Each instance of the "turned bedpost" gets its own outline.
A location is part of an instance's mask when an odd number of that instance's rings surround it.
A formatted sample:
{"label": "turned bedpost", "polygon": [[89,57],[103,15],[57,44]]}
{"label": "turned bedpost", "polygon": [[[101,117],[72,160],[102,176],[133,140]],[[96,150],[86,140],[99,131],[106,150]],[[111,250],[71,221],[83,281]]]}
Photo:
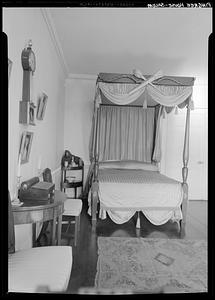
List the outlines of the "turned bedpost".
{"label": "turned bedpost", "polygon": [[98,188],[99,186],[97,181],[93,181],[91,189],[91,210],[92,226],[92,231],[95,231],[96,228],[97,216],[96,217],[97,211],[98,195]]}
{"label": "turned bedpost", "polygon": [[98,196],[98,181],[99,155],[99,107],[96,108],[95,125],[95,134],[94,153],[94,157],[95,161],[94,168],[94,173],[92,186],[91,193],[91,206],[92,224],[92,229],[94,230],[96,226],[97,216],[96,217],[97,212]]}
{"label": "turned bedpost", "polygon": [[188,166],[187,168],[189,157],[189,141],[190,123],[190,108],[187,106],[186,122],[185,129],[184,145],[183,154],[183,162],[182,175],[183,183],[182,181],[183,193],[182,212],[183,217],[182,222],[183,227],[185,226],[186,220],[187,209],[188,201],[188,186],[187,182],[188,170]]}
{"label": "turned bedpost", "polygon": [[94,181],[98,181],[98,170],[99,154],[99,114],[100,116],[99,111],[99,107],[97,107],[96,110],[96,114],[95,131],[95,136],[94,153],[95,162],[94,169]]}

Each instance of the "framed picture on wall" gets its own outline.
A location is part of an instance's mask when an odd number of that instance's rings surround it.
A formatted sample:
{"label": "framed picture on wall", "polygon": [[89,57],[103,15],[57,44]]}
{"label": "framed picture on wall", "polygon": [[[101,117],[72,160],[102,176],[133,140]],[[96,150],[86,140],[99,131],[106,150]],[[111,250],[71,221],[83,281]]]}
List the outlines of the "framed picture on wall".
{"label": "framed picture on wall", "polygon": [[29,124],[34,125],[35,125],[35,109],[36,107],[33,102],[30,102],[29,109]]}
{"label": "framed picture on wall", "polygon": [[23,131],[20,142],[19,155],[21,155],[21,164],[26,163],[30,160],[29,159],[31,148],[33,136],[33,132],[25,131],[24,133]]}
{"label": "framed picture on wall", "polygon": [[43,120],[44,116],[47,103],[48,96],[44,93],[40,93],[42,94],[38,97],[37,108],[37,119],[39,120]]}

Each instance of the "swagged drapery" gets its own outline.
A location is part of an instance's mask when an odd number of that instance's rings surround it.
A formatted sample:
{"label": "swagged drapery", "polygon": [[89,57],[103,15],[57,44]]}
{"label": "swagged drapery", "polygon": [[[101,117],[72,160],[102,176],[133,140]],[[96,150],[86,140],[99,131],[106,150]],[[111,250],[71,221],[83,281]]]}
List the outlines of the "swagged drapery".
{"label": "swagged drapery", "polygon": [[[90,158],[92,162],[97,151],[99,156],[99,160],[114,159],[127,159],[142,160],[149,163],[149,159],[159,163],[161,157],[161,121],[165,114],[171,112],[174,108],[177,114],[177,109],[187,106],[193,110],[192,92],[195,78],[189,78],[167,77],[163,76],[160,71],[152,76],[143,76],[140,71],[135,70],[133,75],[121,75],[121,82],[117,82],[114,78],[117,74],[110,76],[104,76],[109,73],[100,73],[97,80],[95,98],[95,106],[92,131],[90,145]],[[149,131],[146,135],[146,129],[142,129],[142,134],[139,139],[140,143],[134,151],[135,138],[129,138],[129,130],[134,133],[133,126],[137,126],[137,130],[140,131],[140,124],[144,125],[148,122],[152,125],[152,118],[149,122],[150,115],[149,111],[153,111],[152,106],[158,108],[157,118],[155,120],[155,131],[152,135],[154,138],[154,145],[152,145],[152,140],[149,139]],[[118,110],[114,107],[104,108],[101,104],[107,105],[134,106],[139,106],[144,110],[141,114],[138,108],[135,113],[128,112],[125,108]],[[147,148],[146,144],[143,140],[148,141],[150,146],[148,146],[149,152],[145,153]],[[119,128],[124,126],[122,135],[119,137]],[[120,123],[118,118],[124,119],[123,123]],[[110,132],[115,133],[110,138]],[[122,140],[124,136],[124,143],[122,146]],[[140,121],[140,115],[142,115],[142,121]],[[134,119],[139,117],[139,121]],[[140,154],[141,148],[143,153]],[[127,114],[127,122],[125,116]],[[113,121],[112,125],[109,123]],[[128,121],[132,119],[130,123]]]}
{"label": "swagged drapery", "polygon": [[176,86],[167,87],[165,86],[157,86],[148,84],[147,86],[143,84],[136,86],[136,83],[133,87],[130,83],[129,85],[123,84],[112,84],[100,82],[97,87],[100,91],[97,98],[96,97],[97,105],[102,104],[101,95],[101,91],[105,97],[114,104],[119,105],[126,105],[130,104],[136,100],[141,96],[144,98],[143,103],[143,108],[147,108],[147,98],[150,98],[159,104],[165,106],[170,107],[174,107],[183,103],[186,99],[190,97],[192,93],[192,87]]}

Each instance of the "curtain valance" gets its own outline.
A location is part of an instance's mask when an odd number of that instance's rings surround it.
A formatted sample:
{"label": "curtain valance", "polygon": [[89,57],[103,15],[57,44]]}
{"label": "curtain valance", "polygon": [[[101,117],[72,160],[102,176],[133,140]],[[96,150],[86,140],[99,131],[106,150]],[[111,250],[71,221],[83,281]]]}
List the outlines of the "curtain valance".
{"label": "curtain valance", "polygon": [[155,86],[157,87],[151,85],[134,87],[130,84],[122,84],[98,83],[97,87],[98,91],[97,95],[96,100],[97,105],[102,104],[102,100],[101,93],[113,104],[120,105],[126,105],[131,104],[135,101],[141,96],[142,100],[142,106],[146,108],[147,104],[154,106],[158,104],[168,107],[180,106],[183,102],[184,103],[189,97],[190,99],[193,91],[193,87],[179,86]]}
{"label": "curtain valance", "polygon": [[[119,105],[132,105],[138,98],[140,105],[147,109],[147,105],[154,106],[158,104],[162,105],[166,107],[173,107],[177,106],[181,107],[186,106],[182,104],[188,100],[191,102],[191,98],[193,90],[192,85],[181,85],[179,81],[177,85],[155,85],[153,82],[159,77],[160,73],[158,72],[152,76],[147,79],[143,77],[145,80],[141,83],[124,83],[102,82],[97,82],[96,90],[97,89],[95,100],[97,108],[102,102],[102,93],[108,101],[112,104]],[[192,109],[193,107],[193,103],[189,104]],[[178,82],[174,79],[175,83]]]}

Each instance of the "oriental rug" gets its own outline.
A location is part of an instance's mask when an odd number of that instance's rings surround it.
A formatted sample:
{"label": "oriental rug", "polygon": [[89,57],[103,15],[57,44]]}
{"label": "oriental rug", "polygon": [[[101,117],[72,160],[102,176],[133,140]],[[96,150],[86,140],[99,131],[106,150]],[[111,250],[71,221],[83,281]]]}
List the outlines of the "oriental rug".
{"label": "oriental rug", "polygon": [[130,291],[133,293],[151,293],[155,292],[168,293],[190,293],[207,292],[207,241],[203,240],[167,239],[137,238],[111,237],[98,237],[98,252],[97,271],[95,279],[95,288],[102,290],[119,290]]}

